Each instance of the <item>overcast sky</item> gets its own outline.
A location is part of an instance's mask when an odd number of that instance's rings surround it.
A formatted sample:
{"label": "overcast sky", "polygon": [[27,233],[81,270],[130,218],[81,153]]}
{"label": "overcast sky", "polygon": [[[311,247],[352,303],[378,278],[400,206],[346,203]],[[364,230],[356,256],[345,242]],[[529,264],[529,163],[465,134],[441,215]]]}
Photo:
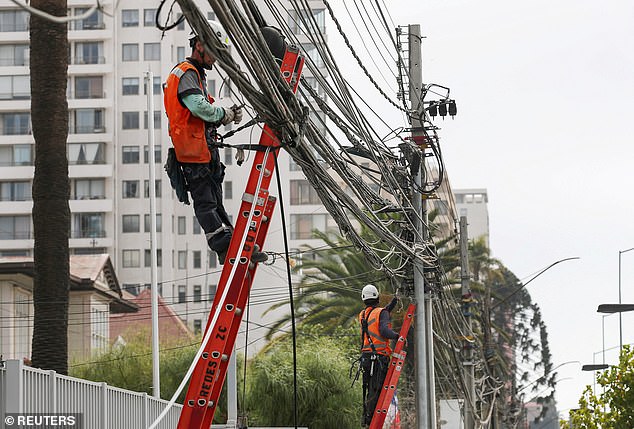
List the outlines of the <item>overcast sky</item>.
{"label": "overcast sky", "polygon": [[[540,0],[529,2],[446,0],[408,1],[385,0],[392,18],[398,24],[420,24],[425,38],[423,46],[424,82],[449,86],[459,108],[456,120],[437,121],[447,170],[453,188],[487,188],[489,197],[490,241],[493,256],[499,259],[522,280],[560,259],[576,256],[581,260],[564,262],[550,269],[527,287],[532,297],[540,306],[548,329],[553,365],[560,365],[556,398],[561,412],[575,407],[585,385],[592,384],[592,374],[580,372],[582,364],[602,361],[602,316],[596,312],[597,304],[618,302],[618,251],[634,247],[634,207],[632,163],[634,159],[634,23],[634,2],[627,0],[610,1],[564,0],[556,2]],[[634,251],[622,255],[622,301],[634,303]],[[619,347],[618,314],[605,318],[605,349]],[[634,312],[623,314],[623,343],[634,343]],[[617,363],[617,352],[613,350],[606,351],[606,362]],[[339,40],[330,26],[331,42]]]}

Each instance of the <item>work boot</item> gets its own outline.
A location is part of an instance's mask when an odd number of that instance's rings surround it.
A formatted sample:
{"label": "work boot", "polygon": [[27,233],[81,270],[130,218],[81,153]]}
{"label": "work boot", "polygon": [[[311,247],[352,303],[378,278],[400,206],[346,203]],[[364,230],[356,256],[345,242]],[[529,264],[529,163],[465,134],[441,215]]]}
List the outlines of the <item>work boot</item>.
{"label": "work boot", "polygon": [[268,260],[268,255],[265,253],[260,251],[260,246],[256,244],[253,251],[251,258],[251,262],[257,263],[264,262]]}

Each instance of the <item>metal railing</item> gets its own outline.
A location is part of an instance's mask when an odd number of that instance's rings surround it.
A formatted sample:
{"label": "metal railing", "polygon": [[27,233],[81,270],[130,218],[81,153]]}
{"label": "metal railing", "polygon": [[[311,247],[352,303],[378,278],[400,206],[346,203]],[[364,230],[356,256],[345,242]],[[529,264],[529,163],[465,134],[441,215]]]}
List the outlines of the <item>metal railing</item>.
{"label": "metal railing", "polygon": [[[0,369],[0,397],[4,398],[0,406],[0,421],[4,421],[5,415],[9,413],[41,413],[45,414],[62,413],[81,413],[83,417],[83,427],[94,429],[125,428],[130,429],[146,429],[165,407],[168,401],[154,398],[145,393],[134,392],[110,386],[105,383],[94,382],[57,374],[55,371],[45,371],[25,366],[18,360],[8,360],[4,369]],[[157,427],[167,429],[176,427],[182,406],[176,403]]]}

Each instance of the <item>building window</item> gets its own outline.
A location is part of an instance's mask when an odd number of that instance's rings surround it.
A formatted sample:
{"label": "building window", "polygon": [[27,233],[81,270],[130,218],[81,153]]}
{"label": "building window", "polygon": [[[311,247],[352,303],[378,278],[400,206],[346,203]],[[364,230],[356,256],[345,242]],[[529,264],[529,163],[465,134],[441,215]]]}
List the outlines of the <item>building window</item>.
{"label": "building window", "polygon": [[122,164],[138,164],[140,159],[139,152],[139,146],[122,146]]}
{"label": "building window", "polygon": [[293,205],[318,204],[322,204],[317,193],[307,180],[290,180],[290,204]]}
{"label": "building window", "polygon": [[179,216],[177,219],[177,231],[179,235],[183,235],[186,234],[186,217],[182,216]]}
{"label": "building window", "polygon": [[318,49],[314,45],[310,44],[303,44],[302,47],[306,55],[313,63],[316,67],[320,68],[324,68],[324,62]]}
{"label": "building window", "polygon": [[71,183],[71,199],[78,200],[84,200],[105,199],[105,180],[101,178],[102,179],[74,179]]}
{"label": "building window", "polygon": [[177,30],[185,30],[185,25],[186,21],[187,20],[183,19],[181,21],[182,13],[178,13],[177,18],[177,20],[180,20],[179,24],[177,26]]}
{"label": "building window", "polygon": [[105,163],[104,150],[104,143],[69,143],[67,146],[68,161],[70,165],[102,164]]}
{"label": "building window", "polygon": [[185,61],[186,55],[185,47],[179,46],[177,48],[176,59],[178,63]]}
{"label": "building window", "polygon": [[144,9],[144,26],[148,27],[153,27],[155,24],[156,9]]}
{"label": "building window", "polygon": [[122,233],[136,233],[140,232],[140,215],[122,215]]}
{"label": "building window", "polygon": [[27,75],[19,75],[15,76],[0,76],[0,99],[4,100],[15,99],[30,99],[30,77]]}
{"label": "building window", "polygon": [[85,99],[104,98],[103,85],[103,76],[76,76],[75,79],[75,99]]}
{"label": "building window", "polygon": [[75,45],[75,55],[74,59],[73,64],[101,64],[105,63],[105,59],[103,55],[103,42],[76,42]]}
{"label": "building window", "polygon": [[75,213],[72,215],[71,236],[73,238],[101,238],[105,237],[105,230],[104,225],[105,213]]}
{"label": "building window", "polygon": [[207,254],[208,264],[208,268],[216,268],[217,266],[217,254],[214,252],[209,250]]}
{"label": "building window", "polygon": [[31,134],[30,119],[30,112],[8,112],[0,114],[1,121],[0,126],[2,126],[2,135],[26,135]]}
{"label": "building window", "polygon": [[31,220],[30,216],[0,216],[0,240],[8,240],[31,239]]}
{"label": "building window", "polygon": [[0,166],[9,166],[32,165],[32,158],[33,148],[31,144],[25,144],[21,145],[0,145]]}
{"label": "building window", "polygon": [[29,66],[29,44],[7,44],[5,45],[0,45],[0,66]]}
{"label": "building window", "polygon": [[201,268],[201,251],[193,251],[193,268]]}
{"label": "building window", "polygon": [[122,44],[122,60],[125,61],[138,61],[139,57],[139,45],[137,44]]}
{"label": "building window", "polygon": [[123,186],[123,194],[122,198],[140,198],[139,180],[125,180],[122,182]]}
{"label": "building window", "polygon": [[147,61],[156,61],[160,60],[160,43],[144,43],[144,60]]}
{"label": "building window", "polygon": [[213,302],[216,292],[217,288],[217,285],[209,285],[208,288],[208,295],[207,299],[209,302]]}
{"label": "building window", "polygon": [[[147,267],[151,267],[151,250],[149,249],[145,249],[144,252],[144,266]],[[162,265],[162,249],[156,249],[157,259],[157,267],[161,267]]]}
{"label": "building window", "polygon": [[131,78],[122,78],[122,95],[139,95],[139,78],[133,77]]}
{"label": "building window", "polygon": [[[150,232],[151,228],[150,221],[150,216],[151,215],[148,214],[144,215],[144,232]],[[156,232],[162,232],[162,228],[161,224],[162,218],[161,214],[156,214]]]}
{"label": "building window", "polygon": [[14,32],[27,31],[29,22],[29,13],[24,10],[17,10],[4,10],[0,11],[0,32]]}
{"label": "building window", "polygon": [[186,301],[186,286],[184,285],[179,285],[178,288],[178,303],[185,303]]}
{"label": "building window", "polygon": [[201,319],[194,319],[193,322],[193,328],[194,332],[196,335],[201,333],[202,327],[202,323]]}
{"label": "building window", "polygon": [[324,9],[314,9],[310,11],[304,10],[299,11],[293,10],[289,10],[288,20],[288,24],[292,33],[297,35],[304,34],[308,35],[315,33],[313,21],[309,15],[311,11],[317,25],[317,29],[321,32],[325,32],[325,13]]}
{"label": "building window", "polygon": [[231,97],[232,92],[231,87],[231,81],[229,78],[225,78],[223,82],[223,97]]}
{"label": "building window", "polygon": [[70,112],[70,119],[69,124],[71,132],[78,134],[93,133],[101,133],[105,132],[104,119],[104,109],[77,109]]}
{"label": "building window", "polygon": [[178,268],[181,269],[186,269],[187,267],[187,252],[185,251],[178,251]]}
{"label": "building window", "polygon": [[30,181],[8,181],[4,182],[0,182],[0,201],[32,201],[31,188],[32,186]]}
{"label": "building window", "polygon": [[233,198],[232,185],[232,181],[225,181],[224,184],[224,198],[227,199],[231,199]]}
{"label": "building window", "polygon": [[[161,94],[162,85],[161,84],[161,80],[160,76],[154,76],[153,79],[153,94],[156,95]],[[144,79],[144,95],[147,95],[147,81],[146,83]]]}
{"label": "building window", "polygon": [[[161,180],[159,179],[155,181],[155,194],[156,198],[161,198]],[[144,180],[144,198],[149,198],[149,180]]]}
{"label": "building window", "polygon": [[193,302],[201,302],[201,285],[194,285],[193,290]]}
{"label": "building window", "polygon": [[[154,129],[156,130],[161,129],[161,111],[153,111]],[[144,129],[148,129],[148,118],[147,111],[145,111],[144,114]],[[160,146],[159,149],[160,151]]]}
{"label": "building window", "polygon": [[139,11],[135,9],[122,9],[122,27],[137,27],[139,24]]}
{"label": "building window", "polygon": [[122,129],[139,129],[139,112],[122,112]]}
{"label": "building window", "polygon": [[124,249],[122,252],[123,268],[129,268],[140,267],[140,251],[136,250]]}
{"label": "building window", "polygon": [[227,166],[232,165],[233,159],[233,155],[232,148],[224,148],[224,164]]}
{"label": "building window", "polygon": [[[74,30],[87,30],[104,29],[105,25],[103,21],[103,14],[100,10],[96,10],[90,15],[80,20],[75,21]],[[75,17],[80,16],[87,12],[90,8],[76,8],[74,12]]]}
{"label": "building window", "polygon": [[201,227],[196,217],[194,215],[193,220],[193,234],[200,234],[201,232]]}
{"label": "building window", "polygon": [[331,226],[329,226],[329,215],[325,214],[291,214],[291,223],[290,227],[291,231],[291,239],[309,239],[313,238],[313,230],[317,230],[323,232],[327,232],[335,229]]}
{"label": "building window", "polygon": [[[154,159],[155,163],[160,163],[161,161],[161,147],[160,145],[156,145],[154,149]],[[149,150],[149,146],[145,144],[144,149],[144,163],[148,164],[149,160],[148,155]]]}
{"label": "building window", "polygon": [[108,327],[109,323],[109,309],[101,310],[92,307],[91,316],[91,351],[93,355],[95,355],[106,351],[109,344],[109,331]]}

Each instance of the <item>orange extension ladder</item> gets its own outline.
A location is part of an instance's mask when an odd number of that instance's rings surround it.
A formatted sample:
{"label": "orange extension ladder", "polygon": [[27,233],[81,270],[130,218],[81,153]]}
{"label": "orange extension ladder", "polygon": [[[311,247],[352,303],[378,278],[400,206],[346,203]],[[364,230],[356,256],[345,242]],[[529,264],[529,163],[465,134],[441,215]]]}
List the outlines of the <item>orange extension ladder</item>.
{"label": "orange extension ladder", "polygon": [[[276,151],[281,147],[280,139],[269,126],[265,124],[259,143],[261,150],[256,151],[237,220],[205,331],[205,338],[208,334],[208,330],[212,330],[208,341],[193,371],[177,427],[179,429],[206,429],[210,428],[224,381],[228,364],[236,339],[257,266],[249,262],[255,245],[264,250],[264,243],[277,198],[269,195],[268,189],[274,172]],[[293,92],[297,91],[304,61],[297,47],[288,45],[280,69],[283,79],[288,82]]]}
{"label": "orange extension ladder", "polygon": [[413,319],[416,307],[416,304],[409,304],[398,339],[390,361],[390,366],[384,382],[382,390],[379,397],[369,429],[382,429],[390,404],[393,398],[398,381],[402,371],[406,355],[406,352],[403,350],[409,329]]}

